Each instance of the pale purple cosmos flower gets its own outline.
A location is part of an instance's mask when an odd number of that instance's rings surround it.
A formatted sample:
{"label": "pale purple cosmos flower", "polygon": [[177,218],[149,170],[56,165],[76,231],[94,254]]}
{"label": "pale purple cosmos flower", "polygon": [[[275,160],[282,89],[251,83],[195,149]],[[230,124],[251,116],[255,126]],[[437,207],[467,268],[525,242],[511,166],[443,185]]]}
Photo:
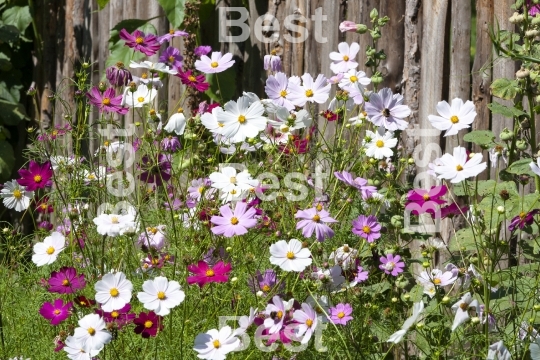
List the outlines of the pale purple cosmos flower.
{"label": "pale purple cosmos flower", "polygon": [[368,181],[365,179],[357,176],[354,180],[352,174],[346,171],[341,172],[333,172],[336,178],[348,185],[356,188],[361,191],[362,197],[365,200],[369,198],[372,194],[377,192],[377,187],[368,185]]}
{"label": "pale purple cosmos flower", "polygon": [[[271,269],[267,269],[263,274],[258,269],[255,277],[248,279],[248,284],[254,294],[261,290],[265,294],[267,294],[273,289],[277,282],[277,275],[275,271]],[[283,288],[283,282],[280,287]]]}
{"label": "pale purple cosmos flower", "polygon": [[285,319],[286,312],[292,307],[292,301],[286,302],[280,298],[282,297],[275,295],[272,299],[272,303],[268,304],[264,313],[269,316],[269,317],[264,320],[264,327],[268,330],[269,334],[274,334],[281,330]]}
{"label": "pale purple cosmos flower", "polygon": [[283,70],[281,65],[282,65],[280,56],[272,54],[268,55],[264,55],[264,69],[266,70],[270,70],[276,72]]}
{"label": "pale purple cosmos flower", "polygon": [[369,275],[368,271],[364,270],[362,266],[359,265],[357,268],[357,274],[354,280],[356,285],[356,283],[360,283],[365,281],[368,279]]}
{"label": "pale purple cosmos flower", "polygon": [[350,304],[339,303],[334,307],[330,308],[330,317],[329,315],[330,320],[333,324],[346,325],[348,321],[352,320],[354,318],[351,316],[352,312],[352,308]]}
{"label": "pale purple cosmos flower", "polygon": [[508,226],[508,230],[512,232],[516,230],[516,228],[522,229],[533,224],[534,220],[534,216],[539,213],[540,213],[540,209],[535,209],[529,212],[522,212],[518,215],[514,217],[511,221],[510,225]]}
{"label": "pale purple cosmos flower", "polygon": [[205,55],[201,56],[201,59],[195,62],[195,67],[198,71],[209,74],[210,73],[220,73],[233,66],[236,60],[232,60],[232,53],[227,53],[223,55],[219,52],[212,52],[211,58]]}
{"label": "pale purple cosmos flower", "polygon": [[370,96],[369,102],[365,104],[365,110],[370,121],[377,126],[382,126],[390,131],[403,130],[408,127],[408,123],[402,119],[411,115],[411,109],[407,106],[402,104],[404,99],[402,95],[398,94],[393,94],[391,89],[387,88],[383,88],[377,93],[372,93]]}
{"label": "pale purple cosmos flower", "polygon": [[211,229],[214,234],[218,235],[222,235],[226,237],[231,237],[235,235],[242,235],[247,233],[247,229],[253,227],[257,224],[257,220],[254,217],[257,211],[253,208],[246,209],[248,204],[241,202],[237,202],[233,213],[229,204],[220,207],[220,212],[221,216],[212,216],[211,221],[215,226]]}
{"label": "pale purple cosmos flower", "polygon": [[388,275],[397,276],[402,273],[405,266],[405,263],[401,259],[400,255],[387,254],[386,257],[382,255],[380,259],[381,265],[378,266],[382,270]]}
{"label": "pale purple cosmos flower", "polygon": [[291,102],[290,97],[291,93],[289,89],[288,90],[289,84],[293,83],[300,86],[300,78],[296,77],[291,77],[289,80],[283,72],[279,72],[274,75],[269,76],[266,82],[265,91],[269,98],[275,105],[287,108],[290,111],[295,109],[295,105]]}
{"label": "pale purple cosmos flower", "polygon": [[181,144],[179,140],[176,136],[169,135],[169,136],[164,137],[160,144],[162,149],[167,152],[176,152],[176,151],[181,149]]}
{"label": "pale purple cosmos flower", "polygon": [[482,324],[488,323],[488,330],[491,332],[497,331],[496,320],[494,316],[491,312],[486,312],[485,309],[485,305],[479,305],[479,310],[478,314]]}
{"label": "pale purple cosmos flower", "polygon": [[330,66],[331,70],[336,74],[340,73],[344,73],[351,69],[355,69],[359,64],[355,61],[354,61],[360,49],[359,43],[353,42],[349,47],[349,44],[345,42],[341,42],[338,46],[339,52],[331,52],[329,56],[333,62]]}
{"label": "pale purple cosmos flower", "polygon": [[441,286],[445,286],[453,284],[457,280],[458,276],[458,271],[447,271],[443,272],[438,269],[434,269],[429,273],[426,271],[422,271],[419,276],[418,280],[422,286],[426,287]]}
{"label": "pale purple cosmos flower", "polygon": [[208,55],[212,50],[211,46],[202,45],[197,47],[194,50],[194,54],[199,57],[204,55]]}
{"label": "pale purple cosmos flower", "polygon": [[166,41],[170,41],[172,38],[177,37],[190,35],[186,32],[181,30],[177,30],[171,29],[168,33],[157,38],[157,41],[161,44]]}
{"label": "pale purple cosmos flower", "polygon": [[200,201],[202,197],[203,192],[207,193],[205,198],[210,199],[215,191],[213,188],[209,188],[211,184],[211,180],[207,178],[199,178],[191,181],[191,185],[188,189],[189,197],[196,201]]}
{"label": "pale purple cosmos flower", "polygon": [[352,221],[353,227],[352,232],[357,235],[364,238],[367,242],[371,243],[380,238],[381,237],[380,232],[382,226],[377,222],[377,218],[373,215],[366,216],[360,215],[357,219]]}
{"label": "pale purple cosmos flower", "polygon": [[302,76],[302,84],[301,86],[295,83],[289,82],[289,89],[291,93],[290,100],[294,105],[302,107],[308,102],[321,104],[327,102],[331,88],[331,85],[327,83],[325,75],[319,74],[315,80],[313,78],[310,74],[306,73]]}
{"label": "pale purple cosmos flower", "polygon": [[178,68],[182,66],[182,62],[183,58],[180,54],[180,50],[176,48],[172,47],[168,47],[161,55],[159,59],[159,62],[166,64],[174,68]]}
{"label": "pale purple cosmos flower", "polygon": [[112,66],[106,69],[106,77],[113,86],[125,86],[129,84],[133,80],[132,75],[129,70],[127,70],[122,62],[117,62],[115,66]]}
{"label": "pale purple cosmos flower", "polygon": [[334,231],[325,223],[334,223],[339,221],[332,218],[328,212],[322,209],[320,211],[315,207],[304,210],[300,210],[295,214],[295,218],[302,219],[297,224],[296,229],[302,229],[303,236],[307,238],[311,237],[314,232],[316,233],[316,239],[321,242],[326,238],[330,238],[334,236]]}

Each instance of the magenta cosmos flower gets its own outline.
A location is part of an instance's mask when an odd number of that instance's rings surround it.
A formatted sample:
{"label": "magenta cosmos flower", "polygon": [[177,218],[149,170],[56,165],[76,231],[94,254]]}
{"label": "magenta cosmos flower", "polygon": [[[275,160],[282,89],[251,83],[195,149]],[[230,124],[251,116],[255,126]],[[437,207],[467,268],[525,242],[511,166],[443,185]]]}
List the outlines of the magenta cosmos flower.
{"label": "magenta cosmos flower", "polygon": [[405,263],[401,259],[399,255],[388,254],[380,258],[381,265],[378,267],[386,273],[393,276],[397,276],[402,273],[405,266]]}
{"label": "magenta cosmos flower", "polygon": [[153,311],[147,312],[149,313],[141,312],[133,322],[136,326],[134,330],[135,334],[140,334],[144,338],[155,337],[157,334],[157,332],[163,330],[163,317],[156,315]]}
{"label": "magenta cosmos flower", "polygon": [[118,113],[125,116],[130,109],[122,107],[122,95],[116,96],[114,88],[109,88],[102,93],[100,91],[98,87],[94,87],[91,91],[86,94],[89,100],[90,104],[99,107],[100,112],[111,112]]}
{"label": "magenta cosmos flower", "polygon": [[119,34],[119,37],[125,41],[125,45],[135,50],[143,53],[148,56],[154,55],[160,48],[160,44],[156,36],[152,34],[145,35],[141,30],[135,30],[132,34],[128,33],[126,29],[122,29]]}
{"label": "magenta cosmos flower", "polygon": [[407,203],[405,207],[406,209],[410,209],[412,214],[415,215],[426,212],[427,209],[431,209],[436,207],[439,205],[446,203],[446,201],[440,198],[447,193],[447,188],[445,184],[441,186],[434,186],[428,191],[424,189],[414,189],[409,191],[407,195]]}
{"label": "magenta cosmos flower", "polygon": [[295,218],[302,219],[297,224],[296,229],[302,229],[303,236],[307,238],[311,237],[314,232],[316,233],[316,239],[321,242],[326,238],[330,238],[334,236],[334,231],[325,223],[334,223],[339,221],[332,218],[328,212],[322,209],[320,211],[315,207],[304,210],[300,210],[295,214]]}
{"label": "magenta cosmos flower", "polygon": [[133,80],[132,75],[129,70],[126,69],[124,63],[118,61],[115,66],[112,66],[106,69],[106,77],[109,81],[111,85],[118,86],[125,86],[129,84]]}
{"label": "magenta cosmos flower", "polygon": [[211,267],[205,262],[201,260],[197,265],[189,265],[187,270],[195,275],[187,277],[187,282],[191,285],[196,283],[202,288],[206,283],[217,282],[228,282],[228,274],[231,270],[231,265],[224,263],[221,260],[212,267]]}
{"label": "magenta cosmos flower", "polygon": [[408,127],[408,123],[402,119],[411,115],[411,109],[407,106],[402,104],[404,99],[402,95],[398,94],[393,94],[391,89],[387,88],[383,88],[377,93],[371,93],[369,101],[365,105],[365,110],[370,121],[377,126],[382,126],[390,131],[403,130]]}
{"label": "magenta cosmos flower", "polygon": [[53,271],[49,280],[48,281],[49,287],[48,291],[61,294],[71,294],[85,287],[85,278],[84,274],[77,275],[75,268],[71,267],[63,267],[57,271]]}
{"label": "magenta cosmos flower", "polygon": [[40,309],[39,312],[44,318],[50,321],[51,325],[57,325],[69,317],[72,306],[71,302],[64,304],[62,299],[56,299],[53,303],[45,302]]}
{"label": "magenta cosmos flower", "polygon": [[140,177],[141,181],[144,181],[148,183],[154,183],[157,187],[168,181],[171,177],[171,155],[159,154],[157,159],[157,163],[154,159],[152,159],[148,156],[143,156],[142,161],[141,167],[144,171],[141,173]]}
{"label": "magenta cosmos flower", "polygon": [[534,220],[534,215],[540,213],[540,209],[535,209],[527,213],[526,212],[522,212],[517,216],[512,219],[510,224],[508,228],[510,230],[508,231],[513,231],[517,228],[522,229],[527,226],[532,224]]}
{"label": "magenta cosmos flower", "polygon": [[206,91],[209,87],[209,83],[207,83],[204,75],[194,75],[191,70],[184,72],[179,69],[178,74],[174,76],[180,77],[182,84],[183,84],[193,88],[200,92]]}
{"label": "magenta cosmos flower", "polygon": [[253,218],[256,214],[256,210],[252,208],[247,209],[247,204],[242,202],[237,202],[233,213],[229,204],[220,207],[220,212],[221,216],[212,216],[211,221],[215,226],[211,229],[214,234],[229,237],[246,234],[249,231],[246,229],[254,227],[257,223],[257,220]]}
{"label": "magenta cosmos flower", "polygon": [[330,321],[334,324],[346,325],[348,321],[352,320],[354,318],[351,316],[352,312],[352,308],[350,304],[339,303],[336,306],[329,309],[330,313]]}
{"label": "magenta cosmos flower", "polygon": [[29,169],[20,169],[18,172],[21,178],[17,180],[18,184],[26,187],[26,191],[34,191],[39,188],[44,188],[52,185],[51,179],[53,175],[53,172],[49,161],[42,164],[40,164],[32,160],[31,160],[29,164]]}
{"label": "magenta cosmos flower", "polygon": [[219,52],[214,52],[211,54],[211,58],[205,55],[201,56],[201,59],[195,62],[195,68],[199,71],[207,74],[212,73],[220,73],[233,66],[236,60],[232,60],[232,54],[227,52],[224,56]]}
{"label": "magenta cosmos flower", "polygon": [[440,218],[444,219],[445,218],[452,218],[459,215],[464,214],[466,214],[469,209],[468,206],[464,206],[460,207],[455,203],[450,204],[450,205],[443,207],[440,208],[439,211],[434,211],[437,209],[427,209],[426,212],[430,214],[433,219]]}
{"label": "magenta cosmos flower", "polygon": [[175,37],[187,36],[190,35],[186,32],[181,30],[177,30],[171,29],[168,33],[157,38],[158,42],[161,44],[166,41],[170,41],[171,39]]}
{"label": "magenta cosmos flower", "polygon": [[98,315],[102,316],[106,323],[111,323],[115,324],[118,329],[119,329],[128,324],[134,321],[136,317],[136,313],[130,313],[131,308],[131,304],[127,304],[120,309],[110,312],[106,312],[101,309],[96,309],[95,311]]}
{"label": "magenta cosmos flower", "polygon": [[377,222],[377,218],[373,215],[366,216],[360,215],[357,219],[352,221],[353,227],[352,232],[357,235],[364,238],[370,243],[381,237],[380,233],[381,225]]}

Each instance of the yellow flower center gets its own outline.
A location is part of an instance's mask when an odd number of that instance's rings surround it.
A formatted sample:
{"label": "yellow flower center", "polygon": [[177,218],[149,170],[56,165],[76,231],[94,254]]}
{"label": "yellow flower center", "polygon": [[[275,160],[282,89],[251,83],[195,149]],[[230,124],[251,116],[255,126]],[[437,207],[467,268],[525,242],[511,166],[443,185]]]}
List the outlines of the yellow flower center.
{"label": "yellow flower center", "polygon": [[353,83],[358,81],[358,78],[357,77],[353,75],[354,76],[350,76],[350,82],[354,82]]}
{"label": "yellow flower center", "polygon": [[459,122],[459,118],[458,117],[454,115],[454,116],[451,117],[450,120],[453,124],[455,124]]}
{"label": "yellow flower center", "polygon": [[54,315],[58,315],[62,312],[58,309],[56,309],[53,311]]}
{"label": "yellow flower center", "polygon": [[155,116],[156,114],[156,113],[155,109],[151,109],[149,112],[150,117],[151,116]]}
{"label": "yellow flower center", "polygon": [[423,195],[424,202],[425,201],[431,200],[430,199],[429,193],[428,195],[427,193]]}
{"label": "yellow flower center", "polygon": [[433,282],[436,286],[437,285],[441,284],[441,280],[437,278],[433,280]]}
{"label": "yellow flower center", "polygon": [[13,192],[13,197],[17,198],[15,199],[20,199],[22,196],[22,192],[20,190],[16,189]]}
{"label": "yellow flower center", "polygon": [[317,214],[313,216],[312,219],[314,222],[319,222],[320,220],[320,216]]}
{"label": "yellow flower center", "polygon": [[224,127],[224,124],[220,122],[218,122],[218,127]]}
{"label": "yellow flower center", "polygon": [[308,327],[311,327],[313,324],[313,320],[309,319],[307,319],[305,323]]}
{"label": "yellow flower center", "polygon": [[230,181],[232,184],[236,184],[237,180],[236,177],[232,176],[234,177],[230,177]]}
{"label": "yellow flower center", "polygon": [[154,266],[159,264],[159,258],[152,258],[151,262]]}
{"label": "yellow flower center", "polygon": [[230,221],[232,225],[236,225],[240,222],[239,221],[236,217],[232,217]]}
{"label": "yellow flower center", "polygon": [[116,224],[120,223],[119,222],[119,221],[118,217],[114,216],[112,216],[111,219],[111,223]]}
{"label": "yellow flower center", "polygon": [[247,118],[243,115],[240,115],[238,118],[238,122],[242,124],[245,123],[246,119]]}
{"label": "yellow flower center", "polygon": [[311,89],[307,89],[305,93],[306,97],[313,97],[314,93]]}
{"label": "yellow flower center", "polygon": [[289,251],[288,251],[286,255],[287,258],[291,260],[295,258],[295,254],[293,252]]}
{"label": "yellow flower center", "polygon": [[526,217],[526,213],[525,212],[521,212],[519,215],[520,218],[523,219]]}
{"label": "yellow flower center", "polygon": [[266,284],[262,286],[262,291],[265,292],[269,292],[271,289],[269,285]]}
{"label": "yellow flower center", "polygon": [[106,97],[104,99],[103,97],[102,104],[105,105],[110,105],[111,101],[110,102],[110,98]]}
{"label": "yellow flower center", "polygon": [[91,327],[87,329],[87,332],[92,336],[96,333],[95,329]]}
{"label": "yellow flower center", "polygon": [[42,179],[41,175],[35,175],[33,179],[36,183],[40,183],[42,180]]}
{"label": "yellow flower center", "polygon": [[139,44],[145,43],[144,42],[144,38],[142,37],[137,37],[136,39],[136,43]]}
{"label": "yellow flower center", "polygon": [[148,78],[148,74],[147,73],[143,73],[141,76],[142,79],[147,79]]}
{"label": "yellow flower center", "polygon": [[119,292],[117,288],[112,288],[110,291],[110,295],[113,297],[115,297],[119,296]]}
{"label": "yellow flower center", "polygon": [[323,207],[321,203],[318,203],[316,206],[316,210],[318,211],[322,211]]}
{"label": "yellow flower center", "polygon": [[198,188],[198,192],[202,194],[202,193],[204,189],[204,187],[202,186]]}
{"label": "yellow flower center", "polygon": [[118,311],[114,311],[112,312],[111,313],[111,317],[116,319],[117,318],[118,318],[120,314],[119,315]]}
{"label": "yellow flower center", "polygon": [[117,62],[116,65],[117,68],[122,69],[125,67],[124,63],[122,62]]}
{"label": "yellow flower center", "polygon": [[379,140],[376,142],[376,146],[380,148],[384,147],[384,142],[383,140]]}
{"label": "yellow flower center", "polygon": [[277,312],[276,315],[277,318],[280,319],[283,317],[283,313],[281,310]]}
{"label": "yellow flower center", "polygon": [[271,51],[271,55],[276,56],[277,54],[277,50],[276,49],[272,49]]}
{"label": "yellow flower center", "polygon": [[58,135],[58,131],[57,130],[53,130],[52,133],[53,136],[57,136]]}
{"label": "yellow flower center", "polygon": [[366,225],[365,227],[364,225],[362,229],[364,233],[369,234],[371,233],[371,229],[370,227]]}
{"label": "yellow flower center", "polygon": [[348,57],[350,56],[344,55],[343,58],[344,61],[349,61],[350,58]]}
{"label": "yellow flower center", "polygon": [[158,229],[154,227],[150,227],[152,228],[147,228],[148,231],[155,235],[158,231]]}
{"label": "yellow flower center", "polygon": [[343,312],[339,312],[337,315],[338,318],[341,319],[345,316],[345,313]]}
{"label": "yellow flower center", "polygon": [[343,248],[343,252],[347,253],[350,252],[350,249],[346,244]]}
{"label": "yellow flower center", "polygon": [[46,251],[46,252],[48,255],[52,255],[55,251],[54,247],[50,246]]}
{"label": "yellow flower center", "polygon": [[206,270],[205,274],[207,277],[211,277],[215,275],[215,273],[213,269],[210,269]]}
{"label": "yellow flower center", "polygon": [[234,195],[238,192],[237,191],[233,189],[233,190],[230,191],[230,194]]}
{"label": "yellow flower center", "polygon": [[458,306],[464,311],[466,311],[469,307],[470,306],[466,303],[462,303]]}
{"label": "yellow flower center", "polygon": [[216,349],[220,347],[221,345],[219,341],[220,340],[214,340],[213,343],[214,348],[216,348]]}
{"label": "yellow flower center", "polygon": [[144,102],[145,98],[144,100],[144,97],[138,97],[137,100],[139,100],[137,101],[141,103]]}
{"label": "yellow flower center", "polygon": [[153,322],[149,320],[147,320],[146,322],[145,320],[144,327],[148,329],[152,327],[153,326]]}
{"label": "yellow flower center", "polygon": [[219,65],[219,63],[214,61],[215,62],[213,62],[210,64],[212,68],[217,68]]}
{"label": "yellow flower center", "polygon": [[170,35],[174,35],[175,31],[174,29],[170,29],[169,32]]}
{"label": "yellow flower center", "polygon": [[64,279],[62,282],[63,287],[64,286],[66,286],[70,285],[69,281],[68,279]]}
{"label": "yellow flower center", "polygon": [[196,82],[196,77],[194,75],[190,75],[189,77],[188,75],[188,80],[192,82]]}
{"label": "yellow flower center", "polygon": [[164,292],[163,291],[159,291],[157,294],[157,296],[159,300],[163,300],[166,299],[166,296]]}
{"label": "yellow flower center", "polygon": [[170,63],[174,62],[175,59],[174,56],[170,55],[172,56],[169,56],[168,60],[170,61],[168,62],[172,62]]}
{"label": "yellow flower center", "polygon": [[462,171],[463,169],[464,168],[460,165],[457,165],[456,168],[457,171]]}
{"label": "yellow flower center", "polygon": [[280,96],[284,98],[287,96],[287,92],[286,90],[282,90],[280,93]]}

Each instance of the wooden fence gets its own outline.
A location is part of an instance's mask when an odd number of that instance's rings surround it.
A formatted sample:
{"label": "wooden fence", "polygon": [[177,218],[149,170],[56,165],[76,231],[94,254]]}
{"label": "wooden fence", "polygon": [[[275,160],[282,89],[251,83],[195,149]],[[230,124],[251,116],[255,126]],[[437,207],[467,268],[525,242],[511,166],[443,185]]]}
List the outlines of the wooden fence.
{"label": "wooden fence", "polygon": [[[358,60],[363,71],[366,58],[363,50],[373,42],[368,34],[340,33],[337,26],[345,19],[369,25],[369,11],[377,7],[381,16],[387,15],[392,20],[383,28],[379,46],[386,51],[387,58],[383,63],[384,85],[402,94],[413,112],[409,119],[411,129],[433,129],[428,121],[428,114],[435,114],[437,101],[458,97],[474,101],[478,115],[472,129],[492,129],[496,135],[505,127],[512,128],[512,120],[489,112],[487,104],[492,101],[489,90],[491,80],[502,77],[513,78],[516,70],[514,63],[498,57],[494,54],[487,30],[496,23],[503,29],[512,29],[508,19],[514,13],[510,8],[513,0],[276,0],[218,0],[213,12],[201,20],[201,43],[211,45],[213,49],[232,52],[236,58],[237,91],[246,90],[263,95],[266,74],[262,68],[262,57],[275,48],[282,54],[285,72],[290,75],[301,75],[305,72],[331,76],[329,53],[336,50],[340,41],[359,42],[361,49]],[[46,89],[57,90],[62,79],[73,75],[74,68],[80,59],[88,59],[95,64],[93,70],[103,72],[107,56],[110,30],[121,20],[137,18],[144,19],[162,16],[151,21],[162,35],[170,28],[156,0],[113,0],[100,12],[94,0],[45,0],[36,2],[36,14],[40,14],[38,21],[38,30],[42,35],[43,58],[36,57],[35,79],[41,94],[41,119],[46,123],[63,121],[63,114],[57,112],[55,120],[51,118],[52,108]],[[225,27],[225,19],[219,17],[219,7],[243,7],[249,5],[248,23],[252,31],[248,40],[242,43],[218,43],[218,30]],[[304,25],[310,33],[307,40],[300,43],[292,43],[285,40],[287,30],[282,26],[279,32],[265,32],[271,43],[260,42],[253,30],[256,19],[267,13],[276,17],[281,22],[289,15],[293,15],[295,23]],[[406,148],[420,159],[434,160],[436,152],[424,154],[429,144],[439,144],[443,152],[456,146],[458,140],[441,138],[440,132],[407,131]],[[183,89],[178,78],[174,78],[168,83],[170,107],[176,103]],[[320,33],[326,42],[317,41],[317,24],[310,19],[319,10],[326,18]],[[182,47],[181,40],[175,39],[173,46]],[[493,169],[482,176],[495,176]],[[329,126],[327,136],[334,134]],[[100,80],[96,75],[92,81],[96,83]],[[470,50],[475,50],[473,59]]]}

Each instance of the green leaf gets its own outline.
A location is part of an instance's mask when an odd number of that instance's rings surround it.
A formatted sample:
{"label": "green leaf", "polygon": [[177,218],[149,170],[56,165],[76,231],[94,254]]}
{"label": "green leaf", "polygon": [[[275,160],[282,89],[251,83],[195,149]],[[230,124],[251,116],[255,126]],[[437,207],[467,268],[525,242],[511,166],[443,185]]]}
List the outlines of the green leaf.
{"label": "green leaf", "polygon": [[32,22],[32,18],[30,13],[29,6],[19,7],[21,6],[14,6],[4,11],[2,15],[2,20],[5,25],[12,25],[16,27],[20,33],[23,33],[30,24]]}
{"label": "green leaf", "polygon": [[500,114],[504,116],[509,118],[518,117],[520,116],[527,115],[526,113],[514,107],[509,107],[496,102],[495,102],[488,104],[488,108],[490,109],[493,114]]}
{"label": "green leaf", "polygon": [[[455,237],[452,238],[449,243],[449,247],[450,251],[457,251],[465,249],[465,251],[476,250],[476,246],[475,239],[473,232],[471,228],[465,228],[456,232]],[[480,240],[477,234],[477,240],[480,241]]]}
{"label": "green leaf", "polygon": [[2,52],[0,52],[0,70],[3,71],[9,71],[12,69],[13,65],[11,64],[9,56]]}
{"label": "green leaf", "polygon": [[106,61],[106,67],[112,66],[118,62],[121,62],[128,66],[131,60],[135,61],[139,61],[145,58],[145,54],[137,51],[134,52],[131,48],[125,46],[123,42],[119,42],[109,48],[111,52],[109,56]]}
{"label": "green leaf", "polygon": [[517,80],[511,80],[502,78],[496,80],[492,83],[490,87],[492,95],[501,99],[510,100],[514,99],[517,94],[519,90]]}
{"label": "green leaf", "polygon": [[517,175],[521,175],[525,174],[531,176],[535,176],[530,167],[530,163],[533,162],[531,158],[527,158],[525,159],[521,159],[511,164],[506,170],[509,173]]}
{"label": "green leaf", "polygon": [[493,144],[495,139],[495,136],[493,132],[489,130],[476,130],[469,133],[465,134],[464,139],[465,141],[474,143],[481,146]]}
{"label": "green leaf", "polygon": [[418,284],[414,286],[409,293],[410,297],[410,301],[414,303],[419,302],[422,298],[424,290],[424,287]]}
{"label": "green leaf", "polygon": [[23,105],[19,103],[14,103],[4,100],[0,100],[0,125],[6,125],[13,126],[18,124],[22,120],[28,119]]}
{"label": "green leaf", "polygon": [[185,13],[185,4],[186,0],[158,0],[164,11],[170,23],[172,29],[179,28],[183,21]]}
{"label": "green leaf", "polygon": [[1,25],[0,28],[0,43],[7,42],[13,42],[17,40],[19,36],[19,31],[15,26],[11,25]]}
{"label": "green leaf", "polygon": [[13,149],[11,145],[6,141],[0,141],[0,181],[2,183],[11,179],[11,175],[15,162],[15,158]]}
{"label": "green leaf", "polygon": [[101,10],[111,1],[109,0],[97,0],[98,6],[99,6],[99,10]]}
{"label": "green leaf", "polygon": [[217,102],[223,102],[224,103],[230,100],[235,96],[236,90],[236,72],[233,68],[218,74],[208,74],[206,78],[210,85],[210,87],[205,93],[212,99]]}
{"label": "green leaf", "polygon": [[[121,40],[119,34],[120,30],[124,29],[131,34],[134,30],[139,29],[146,25],[151,19],[146,20],[138,19],[128,19],[120,22],[111,30],[109,42],[109,48]],[[155,34],[155,27],[154,32]]]}

